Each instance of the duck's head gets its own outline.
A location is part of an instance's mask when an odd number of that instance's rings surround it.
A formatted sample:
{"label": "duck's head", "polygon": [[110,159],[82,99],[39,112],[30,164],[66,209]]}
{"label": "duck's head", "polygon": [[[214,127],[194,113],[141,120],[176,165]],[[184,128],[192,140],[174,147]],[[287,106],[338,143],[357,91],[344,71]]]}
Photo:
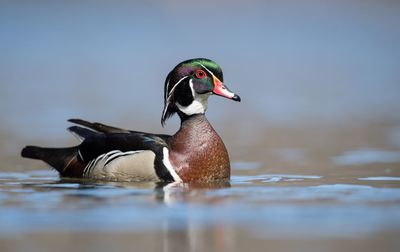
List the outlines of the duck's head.
{"label": "duck's head", "polygon": [[175,113],[177,113],[181,116],[188,116],[196,114],[204,114],[207,108],[208,97],[213,94],[215,94],[232,100],[240,102],[240,97],[228,89],[223,83],[223,74],[219,65],[208,59],[199,58],[195,59],[192,59],[182,62],[175,67],[168,75],[165,82],[164,93],[164,108],[161,120],[162,125],[164,125],[166,120]]}

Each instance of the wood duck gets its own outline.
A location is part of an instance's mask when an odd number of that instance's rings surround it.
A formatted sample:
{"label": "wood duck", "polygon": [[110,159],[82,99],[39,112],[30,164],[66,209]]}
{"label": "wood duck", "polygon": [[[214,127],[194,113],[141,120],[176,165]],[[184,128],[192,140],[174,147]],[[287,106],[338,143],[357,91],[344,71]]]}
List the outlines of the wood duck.
{"label": "wood duck", "polygon": [[42,160],[57,170],[62,177],[86,178],[116,181],[141,181],[146,180],[172,182],[205,182],[230,180],[230,163],[228,153],[223,142],[204,115],[207,108],[207,102],[210,95],[215,94],[236,101],[241,101],[240,97],[227,89],[223,82],[223,75],[220,66],[209,59],[198,58],[181,62],[167,76],[164,89],[164,108],[162,113],[161,122],[163,126],[168,118],[177,113],[181,120],[180,129],[173,135],[154,134],[128,130],[109,126],[99,123],[94,123],[79,119],[72,119],[68,121],[81,126],[72,126],[67,129],[82,141],[79,145],[65,148],[45,148],[33,146],[26,146],[21,152],[22,157]]}

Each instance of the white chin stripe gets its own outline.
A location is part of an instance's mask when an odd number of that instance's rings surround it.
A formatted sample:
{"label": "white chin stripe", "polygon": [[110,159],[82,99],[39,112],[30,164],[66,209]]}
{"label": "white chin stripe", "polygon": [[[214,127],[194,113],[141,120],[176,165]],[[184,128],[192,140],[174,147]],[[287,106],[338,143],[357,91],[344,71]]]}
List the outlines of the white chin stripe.
{"label": "white chin stripe", "polygon": [[189,85],[191,89],[192,95],[194,99],[190,105],[186,106],[182,106],[181,104],[177,103],[176,104],[179,110],[185,114],[187,115],[200,114],[204,114],[207,108],[208,102],[208,98],[211,94],[212,93],[201,94],[197,94],[194,89],[193,86],[192,80],[189,80]]}
{"label": "white chin stripe", "polygon": [[182,182],[182,180],[176,172],[173,167],[171,163],[170,164],[169,156],[169,152],[167,148],[165,146],[163,149],[163,163],[164,165],[167,169],[173,178],[175,182]]}
{"label": "white chin stripe", "polygon": [[[195,100],[188,106],[183,106],[178,103],[176,103],[177,106],[180,111],[187,115],[200,114],[204,114],[207,106],[208,105],[203,103],[196,100]],[[205,102],[207,103],[207,101]]]}

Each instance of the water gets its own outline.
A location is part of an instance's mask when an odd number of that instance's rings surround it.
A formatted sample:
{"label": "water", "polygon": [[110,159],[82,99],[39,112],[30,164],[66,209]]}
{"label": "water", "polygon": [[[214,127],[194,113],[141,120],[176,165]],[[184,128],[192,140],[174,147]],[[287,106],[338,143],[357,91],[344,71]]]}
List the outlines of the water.
{"label": "water", "polygon": [[38,161],[24,159],[17,157],[23,144],[41,143],[46,146],[66,146],[72,144],[70,138],[53,138],[51,134],[43,139],[29,141],[20,136],[4,137],[8,151],[1,153],[2,162],[0,166],[0,251],[115,251],[128,250],[149,251],[258,251],[319,251],[398,251],[400,247],[400,174],[398,126],[396,122],[373,121],[366,124],[353,122],[348,125],[319,125],[315,127],[271,127],[254,119],[252,131],[245,131],[234,123],[214,123],[228,148],[231,160],[232,174],[230,183],[185,185],[152,183],[109,183],[100,181],[60,179],[57,174]]}
{"label": "water", "polygon": [[[316,175],[280,174],[272,173],[249,175],[233,175],[230,183],[189,185],[146,182],[140,183],[123,183],[62,179],[52,170],[34,170],[23,172],[0,172],[0,239],[2,246],[10,251],[20,251],[28,246],[30,251],[54,249],[51,240],[55,239],[62,243],[61,251],[79,248],[106,251],[111,248],[126,249],[139,243],[139,247],[148,249],[154,246],[161,248],[165,251],[171,251],[179,247],[187,251],[219,250],[224,251],[241,251],[241,246],[256,239],[253,250],[262,251],[269,244],[274,248],[290,249],[290,244],[294,243],[296,248],[302,250],[305,244],[313,244],[317,252],[328,243],[331,249],[340,248],[351,249],[351,241],[370,243],[380,240],[381,246],[389,246],[390,249],[399,248],[399,242],[393,238],[400,234],[400,177],[389,176],[383,177],[364,177],[348,179],[346,183],[337,183],[329,177]],[[233,163],[234,173],[253,173],[262,165],[250,162],[245,170],[246,163]],[[78,246],[73,241],[85,242],[88,238],[92,240]],[[102,245],[106,240],[108,245]],[[279,242],[286,241],[286,245]]]}

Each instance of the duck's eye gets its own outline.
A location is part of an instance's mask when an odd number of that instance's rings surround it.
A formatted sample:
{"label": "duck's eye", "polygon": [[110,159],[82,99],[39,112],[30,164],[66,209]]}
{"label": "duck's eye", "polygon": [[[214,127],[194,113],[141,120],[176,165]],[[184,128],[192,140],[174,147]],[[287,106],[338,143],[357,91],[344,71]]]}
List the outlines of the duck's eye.
{"label": "duck's eye", "polygon": [[205,72],[202,70],[197,70],[195,75],[197,75],[195,76],[199,79],[202,79],[206,77],[207,76]]}

